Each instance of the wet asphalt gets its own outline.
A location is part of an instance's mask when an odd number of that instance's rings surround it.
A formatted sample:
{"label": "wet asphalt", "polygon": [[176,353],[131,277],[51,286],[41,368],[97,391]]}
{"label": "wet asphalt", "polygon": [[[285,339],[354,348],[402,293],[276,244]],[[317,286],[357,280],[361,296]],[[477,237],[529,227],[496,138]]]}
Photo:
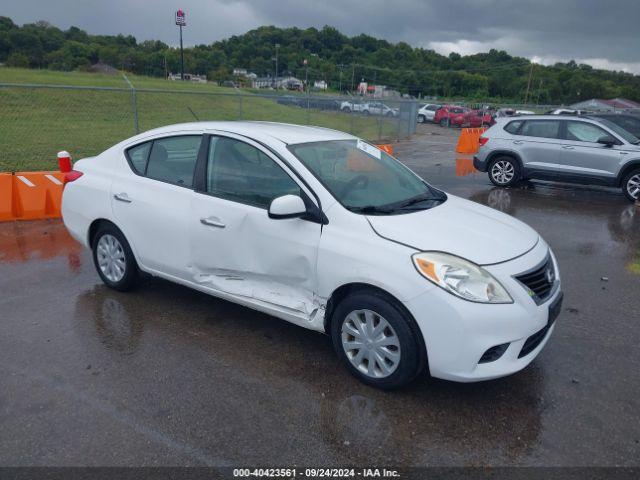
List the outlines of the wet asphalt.
{"label": "wet asphalt", "polygon": [[119,293],[106,288],[95,274],[90,255],[69,237],[60,221],[0,223],[0,466],[98,466],[185,465],[238,466],[451,465],[640,466],[640,211],[613,190],[536,182],[507,190],[493,189],[485,174],[473,171],[470,158],[452,153],[457,131],[422,125],[413,139],[395,145],[396,156],[437,187],[503,211],[521,219],[541,233],[557,254],[566,298],[553,336],[538,358],[523,371],[504,379],[474,384],[460,384],[423,378],[401,391],[381,392],[358,383],[338,362],[328,337],[288,324],[275,318],[157,279],[147,279],[135,293]]}

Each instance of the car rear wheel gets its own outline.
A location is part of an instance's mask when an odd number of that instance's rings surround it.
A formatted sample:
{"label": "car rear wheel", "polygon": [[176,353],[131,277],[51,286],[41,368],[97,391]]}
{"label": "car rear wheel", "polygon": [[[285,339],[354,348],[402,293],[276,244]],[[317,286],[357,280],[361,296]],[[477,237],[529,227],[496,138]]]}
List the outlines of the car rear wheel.
{"label": "car rear wheel", "polygon": [[406,385],[424,370],[424,348],[419,339],[420,332],[414,320],[403,310],[390,301],[383,295],[376,292],[363,291],[348,296],[338,305],[332,317],[331,334],[335,350],[349,371],[362,382],[381,389],[393,389]]}
{"label": "car rear wheel", "polygon": [[501,187],[507,187],[516,184],[520,179],[520,168],[518,163],[513,157],[501,156],[492,161],[488,170],[488,175],[491,182],[495,185]]}
{"label": "car rear wheel", "polygon": [[418,123],[425,123],[426,121],[426,117],[423,115],[418,115],[418,120],[417,118]]}
{"label": "car rear wheel", "polygon": [[640,200],[640,169],[636,169],[627,174],[623,180],[622,187],[623,185],[623,191],[625,195],[630,201],[634,202]]}
{"label": "car rear wheel", "polygon": [[98,229],[93,239],[92,247],[94,263],[97,271],[104,283],[111,288],[121,291],[127,291],[133,288],[137,282],[139,273],[137,264],[128,242],[120,230],[112,224],[105,224]]}

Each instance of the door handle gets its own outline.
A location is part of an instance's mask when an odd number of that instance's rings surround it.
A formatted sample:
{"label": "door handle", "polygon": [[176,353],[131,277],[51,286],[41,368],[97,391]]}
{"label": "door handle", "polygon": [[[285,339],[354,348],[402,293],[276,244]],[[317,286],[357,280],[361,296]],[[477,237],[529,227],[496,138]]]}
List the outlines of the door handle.
{"label": "door handle", "polygon": [[574,147],[569,145],[565,145],[561,148],[568,150],[573,150],[574,148]]}
{"label": "door handle", "polygon": [[132,199],[130,199],[126,193],[121,193],[117,194],[114,194],[114,199],[125,203],[132,203]]}
{"label": "door handle", "polygon": [[200,218],[200,223],[206,226],[211,226],[219,228],[225,228],[226,225],[219,220],[218,218],[214,217],[209,217],[205,218]]}
{"label": "door handle", "polygon": [[513,143],[517,145],[523,144],[525,142],[521,140],[515,140]]}
{"label": "door handle", "polygon": [[620,151],[619,154],[622,155],[627,155],[628,153],[629,152]]}

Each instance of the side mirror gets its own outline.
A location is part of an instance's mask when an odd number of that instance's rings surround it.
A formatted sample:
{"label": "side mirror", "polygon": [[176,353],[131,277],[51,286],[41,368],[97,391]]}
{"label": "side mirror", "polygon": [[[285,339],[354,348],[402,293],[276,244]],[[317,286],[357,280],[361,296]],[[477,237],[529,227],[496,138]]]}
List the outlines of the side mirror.
{"label": "side mirror", "polygon": [[598,138],[597,143],[601,144],[607,147],[611,147],[614,145],[618,144],[617,140],[616,139],[609,135],[603,135],[602,137]]}
{"label": "side mirror", "polygon": [[307,209],[304,202],[300,196],[288,194],[274,199],[271,203],[268,212],[269,218],[276,219],[288,219],[301,217],[307,213]]}

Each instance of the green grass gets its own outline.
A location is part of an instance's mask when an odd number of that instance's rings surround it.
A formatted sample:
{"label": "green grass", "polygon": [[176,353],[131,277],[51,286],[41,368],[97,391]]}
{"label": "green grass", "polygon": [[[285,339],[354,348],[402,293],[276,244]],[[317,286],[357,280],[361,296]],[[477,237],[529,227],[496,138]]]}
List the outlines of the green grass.
{"label": "green grass", "polygon": [[[67,149],[74,159],[96,155],[110,146],[135,134],[131,91],[76,90],[53,88],[30,88],[14,86],[0,88],[0,171],[57,170],[56,152]],[[265,98],[245,92],[240,96],[236,90],[207,84],[191,84],[131,75],[129,79],[137,88],[172,90],[168,93],[139,91],[136,97],[140,132],[165,125],[195,120],[194,115],[201,120],[263,120],[323,126],[351,132],[372,141],[395,137],[399,121],[373,117],[353,116],[339,112],[324,112],[277,104],[275,98]],[[0,83],[18,83],[129,88],[122,76],[72,72],[61,72],[0,67]]]}

